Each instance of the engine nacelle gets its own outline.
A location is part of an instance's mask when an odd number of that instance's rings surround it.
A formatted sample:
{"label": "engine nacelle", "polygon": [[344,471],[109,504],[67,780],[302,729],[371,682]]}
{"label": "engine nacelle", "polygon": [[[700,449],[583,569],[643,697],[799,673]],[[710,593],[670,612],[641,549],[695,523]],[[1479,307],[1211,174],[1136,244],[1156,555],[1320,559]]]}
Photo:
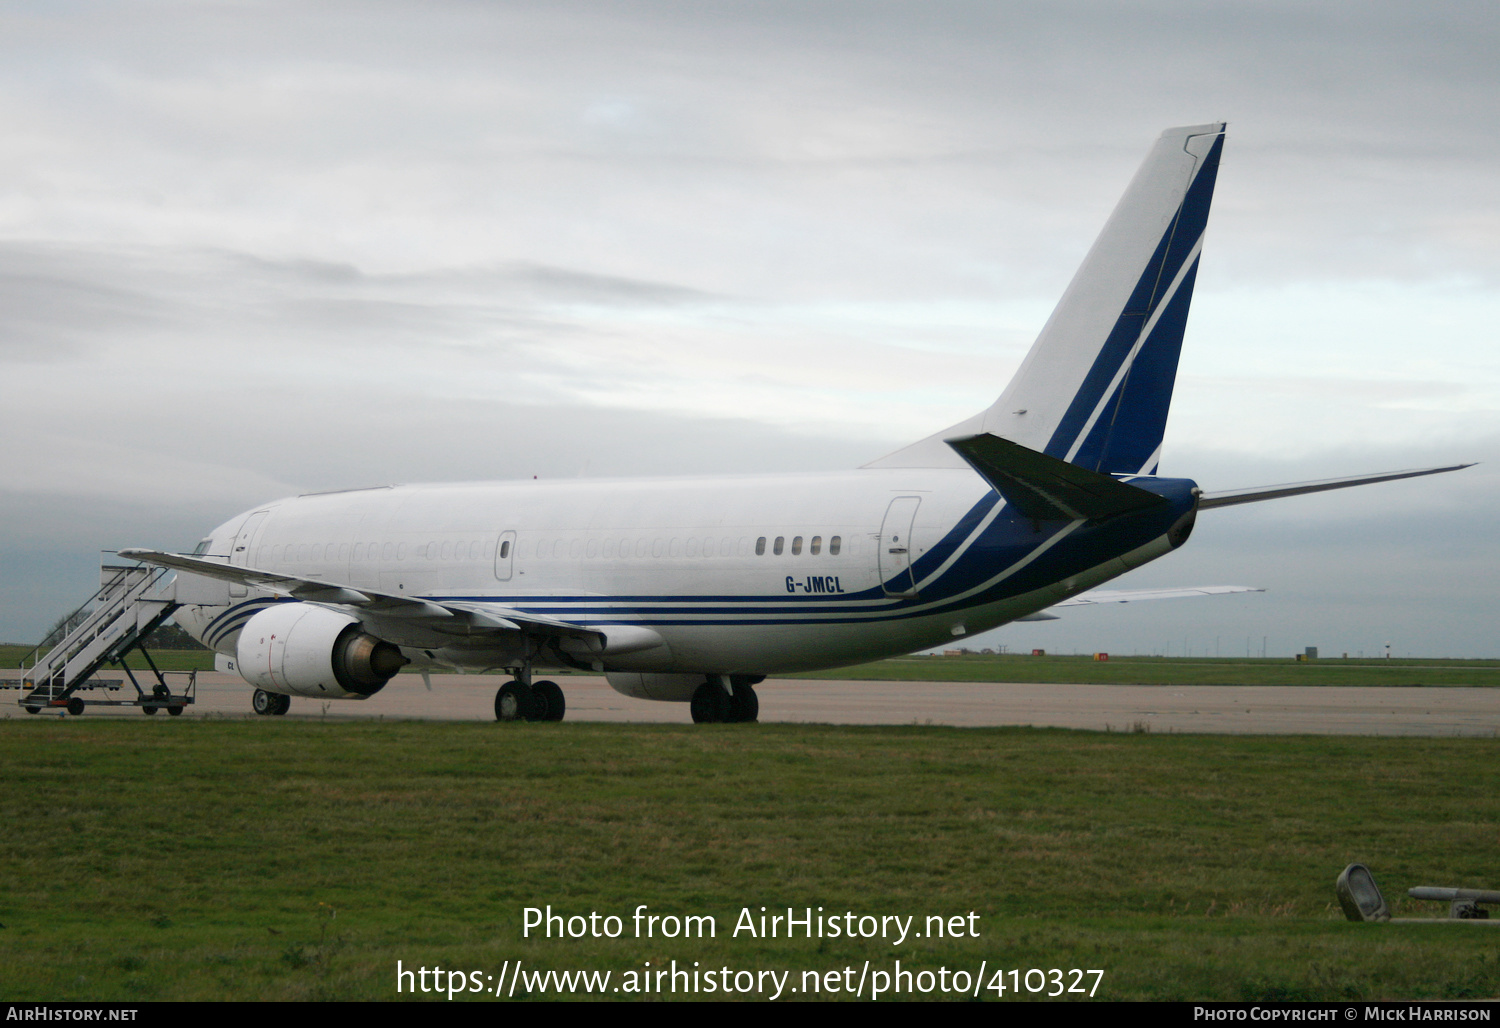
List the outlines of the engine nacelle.
{"label": "engine nacelle", "polygon": [[356,618],[311,603],[278,603],[254,615],[241,629],[236,650],[238,671],[249,683],[268,692],[324,698],[365,698],[379,691],[408,661],[395,646],[363,631]]}

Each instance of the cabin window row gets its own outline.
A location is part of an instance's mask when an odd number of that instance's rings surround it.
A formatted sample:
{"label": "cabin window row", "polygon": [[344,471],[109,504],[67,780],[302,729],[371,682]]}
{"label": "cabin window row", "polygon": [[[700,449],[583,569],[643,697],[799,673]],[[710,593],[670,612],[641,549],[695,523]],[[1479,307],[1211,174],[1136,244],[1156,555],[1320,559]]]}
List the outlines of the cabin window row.
{"label": "cabin window row", "polygon": [[[541,559],[574,559],[602,557],[606,559],[653,558],[682,558],[746,557],[752,554],[765,555],[768,544],[767,536],[753,540],[749,537],[694,537],[683,539],[676,537],[628,537],[539,539],[533,548],[524,540],[517,545],[517,556]],[[812,536],[805,550],[810,556],[823,553],[823,536]],[[844,548],[841,535],[828,538],[827,554],[839,555]],[[787,538],[775,537],[770,551],[779,556],[787,550]],[[803,536],[792,537],[790,549],[792,556],[804,553]]]}
{"label": "cabin window row", "polygon": [[[815,557],[822,552],[823,536],[811,536],[808,545],[808,554]],[[842,538],[836,535],[830,537],[828,543],[828,555],[833,556],[840,555],[842,548]],[[771,546],[772,555],[781,556],[786,551],[786,536],[776,536]],[[794,556],[803,554],[803,536],[793,536],[790,545],[790,554]],[[761,537],[757,539],[755,550],[756,555],[765,555],[767,548],[767,537]]]}

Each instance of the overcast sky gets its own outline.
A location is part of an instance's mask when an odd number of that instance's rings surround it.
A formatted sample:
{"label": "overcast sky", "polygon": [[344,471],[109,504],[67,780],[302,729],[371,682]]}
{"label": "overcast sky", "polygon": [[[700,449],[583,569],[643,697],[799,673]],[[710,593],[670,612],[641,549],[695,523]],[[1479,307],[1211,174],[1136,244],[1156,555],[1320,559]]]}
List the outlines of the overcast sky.
{"label": "overcast sky", "polygon": [[1300,650],[1497,656],[1495,499],[1500,470],[1500,8],[1493,3],[1076,3],[916,2],[546,3],[57,3],[0,7],[0,640],[28,641],[91,591],[100,550],[133,545],[185,548],[231,514],[288,492],[388,482],[843,468],[861,463],[986,407],[1004,386],[1150,144],[1165,126],[1228,119],[1229,131],[1161,469],[1216,489],[1462,461],[1485,463],[1454,475],[1205,513],[1187,548],[1116,583],[1121,587],[1236,583],[1266,587],[1266,594],[1068,611],[1064,621],[1013,626],[990,640],[1020,648],[1231,653]]}

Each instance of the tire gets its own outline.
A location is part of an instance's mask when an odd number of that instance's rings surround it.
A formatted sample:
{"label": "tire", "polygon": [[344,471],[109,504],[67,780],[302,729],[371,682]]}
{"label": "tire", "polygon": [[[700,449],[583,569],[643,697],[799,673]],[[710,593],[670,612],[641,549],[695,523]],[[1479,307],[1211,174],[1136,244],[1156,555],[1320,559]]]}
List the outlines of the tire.
{"label": "tire", "polygon": [[559,722],[564,719],[566,708],[565,696],[559,686],[554,682],[545,680],[533,683],[532,690],[538,709],[535,720]]}
{"label": "tire", "polygon": [[736,685],[730,700],[729,706],[730,712],[729,721],[739,723],[753,723],[757,721],[759,704],[757,695],[752,687],[745,685]]}
{"label": "tire", "polygon": [[690,706],[693,722],[698,723],[716,723],[728,721],[730,713],[730,698],[719,685],[713,682],[705,682],[696,689],[691,699]]}
{"label": "tire", "polygon": [[26,712],[34,715],[39,713],[41,708],[38,706],[30,705],[25,707]]}
{"label": "tire", "polygon": [[67,713],[73,716],[81,716],[84,712],[85,706],[84,701],[76,697],[68,699],[66,706]]}
{"label": "tire", "polygon": [[143,705],[141,709],[143,714],[150,716],[155,715],[158,711],[159,707],[152,705]]}
{"label": "tire", "polygon": [[183,705],[173,705],[168,707],[167,708],[168,714],[173,717],[180,716],[183,712]]}
{"label": "tire", "polygon": [[291,701],[291,696],[282,694],[274,694],[276,699],[270,714],[273,716],[283,716],[289,712]]}
{"label": "tire", "polygon": [[252,696],[252,708],[257,715],[268,716],[276,714],[277,698],[278,694],[271,693],[257,688]]}
{"label": "tire", "polygon": [[494,707],[497,721],[506,721],[537,720],[536,712],[539,705],[532,690],[520,681],[512,680],[501,686],[496,695]]}

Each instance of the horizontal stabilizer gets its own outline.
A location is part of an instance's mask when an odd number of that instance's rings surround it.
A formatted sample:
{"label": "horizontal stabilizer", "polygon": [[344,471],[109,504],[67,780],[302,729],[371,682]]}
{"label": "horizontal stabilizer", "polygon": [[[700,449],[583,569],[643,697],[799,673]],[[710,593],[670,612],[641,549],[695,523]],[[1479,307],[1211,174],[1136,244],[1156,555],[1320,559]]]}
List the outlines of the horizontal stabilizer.
{"label": "horizontal stabilizer", "polygon": [[1213,492],[1202,492],[1198,505],[1199,510],[1227,506],[1350,487],[1361,485],[1443,473],[1470,467],[1472,463],[1421,469],[1412,469],[1369,475]]}
{"label": "horizontal stabilizer", "polygon": [[1260,587],[1221,585],[1217,586],[1186,587],[1134,590],[1095,590],[1081,594],[1054,605],[1053,609],[1066,606],[1132,602],[1163,599],[1190,598],[1241,593],[1264,592]]}
{"label": "horizontal stabilizer", "polygon": [[1039,520],[1098,520],[1167,503],[1163,497],[1102,474],[1028,448],[994,435],[985,433],[945,441],[1004,497],[1007,503],[1026,516]]}
{"label": "horizontal stabilizer", "polygon": [[1257,587],[1222,585],[1218,586],[1184,587],[1134,590],[1092,590],[1063,601],[1043,610],[1013,620],[1018,621],[1040,621],[1057,620],[1059,616],[1049,612],[1058,608],[1071,606],[1134,602],[1167,599],[1188,598],[1265,591]]}

